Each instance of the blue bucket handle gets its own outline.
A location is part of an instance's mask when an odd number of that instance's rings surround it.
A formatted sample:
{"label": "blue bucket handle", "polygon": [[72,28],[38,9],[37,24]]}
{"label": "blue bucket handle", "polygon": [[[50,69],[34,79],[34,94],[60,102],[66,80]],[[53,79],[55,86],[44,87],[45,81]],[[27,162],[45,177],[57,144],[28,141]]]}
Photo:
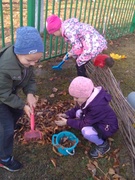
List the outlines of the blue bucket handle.
{"label": "blue bucket handle", "polygon": [[[75,153],[75,149],[71,150],[74,151],[72,153],[67,150],[65,151],[70,155],[74,155]],[[79,141],[78,138],[75,138],[76,142],[73,147],[75,148]]]}
{"label": "blue bucket handle", "polygon": [[55,138],[56,139],[58,135],[57,134],[53,134],[52,139],[52,143],[53,145],[57,145],[58,143],[55,142]]}
{"label": "blue bucket handle", "polygon": [[67,150],[65,151],[70,155],[74,155],[75,154],[75,150],[74,148],[72,153]]}

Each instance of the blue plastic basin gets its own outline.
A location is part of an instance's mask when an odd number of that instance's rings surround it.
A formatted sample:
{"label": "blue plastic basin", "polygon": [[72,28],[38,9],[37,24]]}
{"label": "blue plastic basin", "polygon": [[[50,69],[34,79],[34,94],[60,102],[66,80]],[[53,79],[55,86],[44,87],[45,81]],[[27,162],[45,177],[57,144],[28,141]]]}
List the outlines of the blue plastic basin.
{"label": "blue plastic basin", "polygon": [[[68,131],[63,131],[57,134],[54,134],[52,137],[52,142],[53,146],[57,147],[58,152],[61,153],[61,154],[66,156],[67,155],[74,155],[75,153],[75,148],[77,145],[79,141],[79,140],[74,134]],[[73,146],[69,147],[62,147],[64,146],[60,145],[61,139],[64,137],[68,137],[68,140],[75,142]]]}

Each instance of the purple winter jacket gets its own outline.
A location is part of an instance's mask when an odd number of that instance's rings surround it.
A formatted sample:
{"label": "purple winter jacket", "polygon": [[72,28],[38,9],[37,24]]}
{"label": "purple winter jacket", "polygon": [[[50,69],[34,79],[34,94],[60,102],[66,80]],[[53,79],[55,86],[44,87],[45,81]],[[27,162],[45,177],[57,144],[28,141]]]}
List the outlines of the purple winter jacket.
{"label": "purple winter jacket", "polygon": [[[109,103],[111,100],[111,95],[109,94],[102,88],[101,90],[93,100],[85,107],[86,102],[82,105],[81,109],[82,111],[81,117],[79,119],[75,119],[77,110],[80,109],[80,107],[75,107],[65,113],[70,117],[67,120],[67,125],[68,125],[73,128],[81,130],[83,127],[90,126],[94,127],[98,133],[99,137],[105,139],[113,135],[118,129],[118,121],[116,115],[110,106]],[[86,108],[83,108],[84,107]]]}

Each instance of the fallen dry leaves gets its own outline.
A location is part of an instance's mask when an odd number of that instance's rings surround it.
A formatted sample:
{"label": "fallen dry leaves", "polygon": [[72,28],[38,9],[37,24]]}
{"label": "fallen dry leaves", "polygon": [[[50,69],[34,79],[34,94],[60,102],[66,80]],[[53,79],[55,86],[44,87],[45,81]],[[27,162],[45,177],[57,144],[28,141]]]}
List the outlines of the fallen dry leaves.
{"label": "fallen dry leaves", "polygon": [[[94,180],[112,180],[110,179],[117,180],[126,180],[125,178],[116,173],[116,172],[113,168],[109,168],[108,172],[106,173],[99,167],[98,162],[94,160],[95,161],[89,160],[89,164],[88,162],[87,167],[91,174]],[[99,176],[99,177],[95,174],[97,174],[97,170],[99,170],[103,175],[104,176]]]}
{"label": "fallen dry leaves", "polygon": [[53,152],[59,156],[64,156],[62,154],[57,151],[57,150],[53,145],[52,151],[53,149]]}
{"label": "fallen dry leaves", "polygon": [[[63,130],[66,130],[71,127],[58,127],[55,123],[56,117],[58,113],[60,113],[64,112],[73,106],[73,101],[69,100],[70,101],[60,101],[54,104],[50,104],[46,99],[39,99],[35,111],[35,125],[36,129],[42,132],[43,136],[42,140],[38,140],[37,143],[44,145],[50,143],[51,143],[53,134],[58,133]],[[108,172],[104,172],[104,166],[102,170],[99,164],[98,159],[94,160],[89,159],[89,161],[87,165],[87,169],[91,172],[90,173],[94,180],[112,180],[110,179],[117,180],[126,180],[121,176],[119,175],[117,170],[119,169],[120,165],[119,160],[119,156],[120,148],[118,148],[110,152],[109,154],[108,152],[104,157],[99,155],[99,158],[104,158],[107,162],[113,161],[113,163],[111,163],[111,167],[106,167],[108,168]],[[30,121],[26,115],[25,115],[20,119],[19,123],[23,125],[21,129],[17,131],[16,132],[14,136],[16,143],[28,144],[29,142],[24,141],[24,134],[25,132],[30,130]],[[85,150],[84,151],[85,156],[88,156],[89,149],[90,148],[85,146],[80,142],[79,141],[78,147],[79,147]],[[55,147],[53,145],[52,150],[52,151],[59,156],[59,157],[64,155],[59,153]],[[56,161],[56,159],[52,158],[50,160],[55,168],[57,168]],[[109,139],[110,146],[113,141],[114,143],[114,139],[110,138]],[[102,176],[97,176],[97,171],[99,171]],[[123,166],[130,165],[128,164],[124,164]],[[58,89],[54,89],[55,92]]]}
{"label": "fallen dry leaves", "polygon": [[96,175],[97,168],[96,167],[90,159],[89,162],[87,165],[88,170],[91,171],[93,177],[94,176]]}
{"label": "fallen dry leaves", "polygon": [[50,159],[54,167],[56,168],[56,159],[52,158]]}
{"label": "fallen dry leaves", "polygon": [[[111,163],[110,167],[108,167],[108,172],[103,172],[107,170],[107,168],[103,167],[100,167],[98,160],[98,158],[93,160],[89,159],[89,161],[87,165],[87,167],[91,174],[94,180],[127,180],[124,177],[120,176],[118,172],[120,167],[119,158],[119,153],[120,149],[118,148],[116,149],[110,153],[106,153],[108,154],[104,155],[104,158],[108,160],[109,161],[113,161],[113,163]],[[98,170],[102,175],[103,176],[99,176],[98,178],[97,174]],[[114,141],[112,138],[109,138],[110,143]],[[101,156],[98,157],[101,158]],[[128,165],[130,164],[126,164],[127,165]],[[124,167],[125,165],[124,163]]]}
{"label": "fallen dry leaves", "polygon": [[[54,120],[55,121],[57,117],[55,116],[59,113],[64,112],[73,106],[72,101],[67,101],[61,102],[61,101],[54,104],[50,104],[46,99],[39,99],[37,106],[35,110],[35,129],[36,129],[42,132],[43,136],[42,140],[37,141],[37,143],[42,144],[51,143],[52,134],[57,133],[65,129],[70,128],[68,127],[59,127],[55,124]],[[28,143],[24,141],[24,137],[23,137],[25,132],[30,130],[30,122],[29,118],[25,115],[18,121],[22,124],[22,128],[18,131],[15,133],[14,137],[16,141],[16,143],[20,143],[25,144]]]}

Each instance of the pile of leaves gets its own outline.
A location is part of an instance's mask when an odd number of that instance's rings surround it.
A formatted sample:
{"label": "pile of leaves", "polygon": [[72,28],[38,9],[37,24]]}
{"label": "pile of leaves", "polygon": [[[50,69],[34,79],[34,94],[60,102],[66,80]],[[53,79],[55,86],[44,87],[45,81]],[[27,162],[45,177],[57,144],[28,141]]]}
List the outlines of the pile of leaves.
{"label": "pile of leaves", "polygon": [[[67,111],[70,108],[74,106],[73,102],[72,100],[66,101],[60,101],[54,104],[50,104],[46,99],[39,99],[37,106],[35,110],[35,125],[36,129],[42,132],[43,136],[44,137],[40,140],[39,140],[35,142],[44,145],[50,143],[51,143],[52,135],[56,133],[56,134],[63,130],[67,130],[71,128],[66,126],[64,127],[58,127],[54,122],[57,118],[57,114],[63,112]],[[114,149],[110,154],[110,152],[105,155],[104,158],[108,163],[108,164],[112,163],[109,165],[108,172],[104,172],[102,168],[100,163],[100,159],[102,159],[103,155],[102,157],[99,153],[99,159],[93,160],[92,161],[89,157],[86,167],[90,172],[90,173],[94,180],[112,180],[110,179],[119,180],[124,180],[126,179],[119,175],[119,171],[120,165],[119,158],[120,148],[116,148],[118,149]],[[24,141],[24,133],[30,130],[30,122],[29,118],[25,115],[18,121],[23,125],[21,129],[15,132],[15,136],[14,136],[16,144],[17,143],[28,144],[29,142]],[[88,152],[89,154],[90,147],[83,145],[81,141],[80,141],[78,145],[80,148],[84,149],[84,153],[88,158]],[[72,142],[68,142],[65,138],[63,143],[62,141],[60,145],[65,147],[70,144]],[[53,158],[50,159],[55,168],[57,168],[57,160],[59,159]],[[52,149],[54,153],[58,155],[59,156],[64,156],[58,152],[56,147],[53,147]],[[109,138],[110,145],[114,140],[111,138]],[[123,164],[123,168],[125,166],[129,166],[129,164]],[[100,173],[100,175],[96,175]]]}
{"label": "pile of leaves", "polygon": [[[66,129],[66,130],[71,127],[58,127],[55,123],[54,121],[57,119],[57,114],[63,112],[63,113],[73,106],[73,102],[71,100],[67,101],[60,101],[54,104],[50,104],[46,99],[39,99],[35,110],[35,129],[41,131],[43,136],[41,140],[40,140],[36,142],[42,144],[51,143],[51,141],[52,135]],[[24,133],[30,130],[30,119],[26,116],[28,115],[24,115],[18,122],[22,125],[21,129],[17,131],[16,132],[14,136],[16,143],[23,143],[21,144],[29,143],[24,140]]]}
{"label": "pile of leaves", "polygon": [[75,143],[75,141],[70,140],[69,137],[65,136],[64,137],[60,139],[60,144],[59,142],[60,146],[65,147],[72,147]]}

